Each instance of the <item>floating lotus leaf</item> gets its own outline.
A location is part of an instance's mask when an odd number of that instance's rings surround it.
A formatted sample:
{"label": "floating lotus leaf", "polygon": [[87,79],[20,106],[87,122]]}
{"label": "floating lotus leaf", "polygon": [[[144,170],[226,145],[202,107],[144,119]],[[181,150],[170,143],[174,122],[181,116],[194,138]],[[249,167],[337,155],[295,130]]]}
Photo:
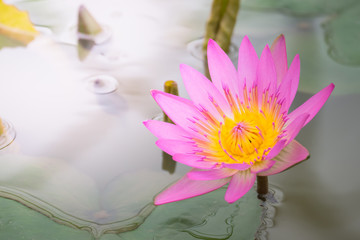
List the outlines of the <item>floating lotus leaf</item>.
{"label": "floating lotus leaf", "polygon": [[318,15],[338,12],[348,7],[357,2],[357,0],[344,0],[340,1],[336,0],[301,0],[303,1],[295,0],[245,0],[241,3],[243,3],[244,8],[249,8],[259,10],[275,10],[287,13],[288,14],[300,16]]}
{"label": "floating lotus leaf", "polygon": [[34,239],[39,240],[67,240],[71,239],[82,240],[91,240],[91,234],[88,232],[72,228],[56,223],[49,218],[31,209],[26,207],[15,201],[3,198],[0,198],[1,224],[0,239],[10,239],[15,240],[19,239],[26,240],[30,240]]}
{"label": "floating lotus leaf", "polygon": [[[334,95],[341,95],[355,93],[359,93],[360,89],[360,82],[358,77],[360,74],[360,67],[357,66],[340,63],[340,59],[335,60],[328,54],[329,46],[325,40],[325,32],[323,27],[326,20],[324,17],[316,17],[312,18],[304,17],[296,17],[274,12],[244,11],[239,16],[233,40],[236,45],[239,45],[241,40],[244,35],[248,35],[252,41],[258,53],[262,52],[262,46],[267,43],[272,44],[269,40],[282,33],[285,37],[287,42],[287,49],[289,61],[293,59],[296,54],[300,54],[301,65],[301,69],[299,91],[310,93],[314,93],[321,89],[323,85],[332,82],[336,85]],[[351,39],[351,35],[341,36],[341,32],[332,35],[334,46],[330,45],[330,52],[333,47],[340,51],[337,57],[344,57],[350,61],[354,62],[358,61],[358,49],[355,47],[346,47],[340,44],[355,43],[357,38]],[[326,31],[339,30],[344,33],[349,31],[345,23],[342,31],[340,25],[336,29],[325,27]],[[355,14],[357,10],[355,9],[351,11],[355,15],[349,28],[356,27]],[[334,26],[338,24],[337,22],[329,22]],[[345,19],[349,22],[349,16]],[[347,22],[344,19],[343,23]]]}
{"label": "floating lotus leaf", "polygon": [[223,198],[226,190],[226,186],[208,194],[178,202],[158,206],[142,225],[134,231],[119,234],[120,239],[127,240],[149,239],[160,240],[166,240],[171,239],[182,240],[205,239],[212,240],[217,239],[244,240],[253,239],[261,224],[262,209],[260,206],[260,200],[257,199],[255,190],[253,189],[242,198],[233,204],[227,204]]}
{"label": "floating lotus leaf", "polygon": [[331,57],[336,61],[345,65],[360,66],[360,48],[358,47],[360,40],[360,3],[350,8],[340,13],[340,15],[334,17],[330,20],[324,24],[325,34],[325,39],[328,44],[328,52]]}

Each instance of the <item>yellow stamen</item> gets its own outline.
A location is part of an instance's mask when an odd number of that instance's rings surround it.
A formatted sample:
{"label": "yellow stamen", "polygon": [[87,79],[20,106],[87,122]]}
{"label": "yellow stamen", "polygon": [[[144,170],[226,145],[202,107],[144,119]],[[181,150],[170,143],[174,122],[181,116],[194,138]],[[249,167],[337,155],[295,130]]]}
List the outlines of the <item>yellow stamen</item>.
{"label": "yellow stamen", "polygon": [[244,100],[242,102],[237,95],[235,99],[228,90],[224,89],[226,98],[230,104],[233,114],[233,118],[223,115],[223,122],[214,121],[207,111],[206,116],[209,120],[209,124],[211,128],[203,128],[204,123],[198,125],[203,132],[206,129],[206,136],[209,141],[194,140],[199,148],[203,150],[197,153],[204,156],[206,161],[214,161],[220,163],[245,163],[252,164],[264,160],[266,156],[274,146],[281,136],[284,123],[284,114],[280,113],[281,109],[281,105],[278,100],[278,96],[269,94],[268,90],[262,91],[262,100],[258,99],[258,90],[256,86],[248,91],[245,86],[243,93]]}

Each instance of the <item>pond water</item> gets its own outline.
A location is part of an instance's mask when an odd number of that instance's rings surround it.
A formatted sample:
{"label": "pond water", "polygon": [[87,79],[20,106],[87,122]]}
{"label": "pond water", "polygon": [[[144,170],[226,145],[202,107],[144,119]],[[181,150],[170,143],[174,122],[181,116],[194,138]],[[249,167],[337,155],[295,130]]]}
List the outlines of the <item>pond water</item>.
{"label": "pond water", "polygon": [[[1,197],[0,239],[100,239],[104,240],[127,239],[254,239],[255,235],[258,239],[356,239],[360,237],[360,212],[357,206],[360,198],[358,170],[360,166],[357,150],[360,140],[359,116],[360,91],[359,68],[356,55],[351,55],[341,44],[335,26],[349,15],[336,20],[329,12],[313,13],[310,17],[299,14],[295,17],[276,11],[261,11],[246,0],[239,14],[232,43],[236,49],[245,34],[249,36],[258,53],[282,32],[287,40],[288,58],[292,59],[296,52],[300,54],[302,69],[299,90],[293,106],[298,106],[313,94],[333,81],[336,85],[334,93],[315,119],[302,130],[296,139],[310,150],[311,159],[279,175],[269,177],[275,197],[263,206],[253,189],[236,203],[229,205],[223,200],[224,188],[197,198],[156,207],[152,203],[153,197],[165,187],[186,173],[190,169],[183,165],[176,164],[156,147],[155,139],[141,123],[145,120],[159,116],[161,112],[149,94],[149,89],[162,89],[165,81],[170,79],[178,82],[180,95],[187,97],[179,72],[179,64],[184,63],[203,71],[203,65],[197,50],[197,43],[204,33],[204,27],[211,5],[210,1],[141,0],[133,1],[86,1],[86,6],[101,23],[113,30],[110,42],[94,47],[85,61],[78,61],[75,33],[76,13],[80,1],[65,1],[61,5],[55,1],[13,1],[19,8],[28,10],[32,19],[43,33],[26,48],[3,48],[0,52],[1,73],[0,88],[0,115],[14,125],[17,134],[14,142],[0,152],[0,193]],[[118,82],[118,89],[110,94],[97,95],[88,90],[86,78],[98,74],[113,76]],[[236,58],[236,51],[231,54]]]}

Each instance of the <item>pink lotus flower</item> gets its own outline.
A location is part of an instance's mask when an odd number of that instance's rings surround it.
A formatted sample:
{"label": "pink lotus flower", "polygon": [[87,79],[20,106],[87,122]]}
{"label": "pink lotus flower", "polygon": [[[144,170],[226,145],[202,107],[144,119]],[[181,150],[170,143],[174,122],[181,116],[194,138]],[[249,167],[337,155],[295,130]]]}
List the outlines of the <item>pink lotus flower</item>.
{"label": "pink lotus flower", "polygon": [[157,205],[185,199],[207,193],[229,183],[225,196],[227,202],[232,203],[240,198],[252,188],[257,176],[266,176],[276,174],[306,159],[309,155],[308,150],[294,139],[302,128],[314,117],[329,97],[334,88],[334,83],[327,86],[295,110],[290,113],[288,111],[297,91],[300,72],[300,60],[297,54],[288,69],[285,40],[281,34],[274,42],[271,48],[265,47],[259,59],[248,37],[244,37],[239,50],[238,69],[236,70],[229,58],[213,40],[209,40],[208,47],[208,63],[212,82],[196,70],[186,65],[181,65],[180,70],[186,88],[191,100],[186,99],[155,90],[151,92],[157,103],[176,125],[159,121],[151,120],[144,122],[145,126],[159,139],[156,143],[159,148],[173,156],[174,160],[194,168],[177,182],[166,189],[155,198],[155,204]]}

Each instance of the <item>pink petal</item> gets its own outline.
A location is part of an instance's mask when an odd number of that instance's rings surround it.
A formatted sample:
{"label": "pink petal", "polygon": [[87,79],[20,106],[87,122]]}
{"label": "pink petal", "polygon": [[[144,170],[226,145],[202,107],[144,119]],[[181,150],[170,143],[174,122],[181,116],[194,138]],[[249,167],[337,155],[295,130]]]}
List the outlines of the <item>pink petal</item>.
{"label": "pink petal", "polygon": [[198,181],[189,179],[186,175],[174,184],[169,187],[158,195],[156,197],[154,201],[154,205],[159,205],[171,202],[178,201],[197,196],[210,192],[219,188],[223,186],[229,182],[230,178],[226,178],[222,179],[207,181]]}
{"label": "pink petal", "polygon": [[249,40],[247,36],[245,36],[242,41],[239,49],[238,64],[238,65],[239,86],[241,90],[243,87],[244,80],[246,79],[246,86],[251,87],[253,86],[253,83],[257,81],[257,77],[256,73],[258,65],[259,60],[256,52],[253,46]]}
{"label": "pink petal", "polygon": [[250,170],[245,170],[247,171],[240,171],[234,175],[233,176],[230,182],[227,190],[225,196],[225,200],[230,203],[232,203],[238,200],[250,190],[254,184],[256,179],[256,174],[250,172]]}
{"label": "pink petal", "polygon": [[287,112],[296,94],[298,86],[300,74],[300,60],[299,55],[296,55],[293,60],[289,69],[286,73],[279,87],[280,99],[284,98],[285,102],[281,110]]}
{"label": "pink petal", "polygon": [[309,116],[309,114],[305,113],[299,116],[290,123],[285,129],[286,133],[286,137],[287,141],[285,145],[289,144],[298,134],[300,130],[301,130]]}
{"label": "pink petal", "polygon": [[186,65],[182,64],[180,68],[181,75],[187,91],[190,97],[195,105],[204,107],[206,109],[215,117],[220,121],[223,117],[223,114],[220,113],[214,105],[215,102],[218,106],[227,116],[232,117],[232,112],[228,102],[214,85],[204,76],[196,70]]}
{"label": "pink petal", "polygon": [[209,161],[204,161],[204,157],[199,155],[191,154],[175,154],[172,159],[183,164],[187,165],[191,167],[203,169],[214,169],[218,163]]}
{"label": "pink petal", "polygon": [[266,159],[270,159],[269,160],[278,155],[280,152],[284,147],[286,143],[286,139],[281,139],[281,140],[277,142],[267,155],[266,154]]}
{"label": "pink petal", "polygon": [[247,163],[237,164],[232,164],[222,163],[222,167],[227,168],[239,170],[245,170],[250,168],[252,166],[248,164]]}
{"label": "pink petal", "polygon": [[[260,93],[264,90],[269,89],[269,94],[274,94],[276,90],[277,86],[277,78],[275,64],[270,50],[268,46],[267,44],[261,55],[257,71],[258,81],[257,79],[258,91]],[[262,98],[261,94],[259,94],[259,97]]]}
{"label": "pink petal", "polygon": [[192,103],[192,102],[183,98],[170,94],[155,90],[152,90],[151,93],[153,97],[158,104],[162,109],[169,117],[172,121],[187,131],[191,132],[197,136],[204,139],[203,135],[197,133],[197,128],[194,122],[198,122],[198,120],[206,121],[201,114]]}
{"label": "pink petal", "polygon": [[164,151],[169,154],[172,155],[179,153],[186,154],[193,154],[198,149],[194,143],[195,142],[184,141],[174,140],[162,139],[161,139],[156,142],[156,144],[157,146]]}
{"label": "pink petal", "polygon": [[193,170],[187,173],[188,178],[194,180],[212,180],[230,177],[231,176],[235,174],[239,170],[225,168],[221,168],[221,169],[208,170],[202,171],[197,170]]}
{"label": "pink petal", "polygon": [[258,173],[258,175],[263,176],[267,176],[279,173],[296,164],[308,158],[309,154],[308,150],[295,140],[294,140],[289,144],[274,158],[272,159],[276,162],[275,163],[269,170],[262,172]]}
{"label": "pink petal", "polygon": [[151,133],[155,135],[156,137],[160,139],[165,138],[163,139],[183,140],[187,140],[193,136],[191,134],[180,127],[170,123],[160,121],[152,120],[148,120],[143,122],[147,129],[149,129]]}
{"label": "pink petal", "polygon": [[239,96],[238,81],[238,75],[236,70],[233,64],[230,59],[227,55],[216,42],[210,39],[208,43],[207,51],[209,70],[212,80],[214,84],[219,91],[225,95],[224,89],[229,91],[233,97]]}
{"label": "pink petal", "polygon": [[312,119],[318,112],[327,100],[334,88],[334,84],[332,83],[326,87],[306,101],[306,102],[299,107],[293,111],[288,115],[290,121],[296,118],[302,114],[304,113],[308,113],[310,115],[309,116],[306,121],[305,120],[304,126],[309,122],[312,120]]}
{"label": "pink petal", "polygon": [[270,49],[274,60],[277,76],[277,86],[279,86],[285,75],[288,69],[287,56],[285,39],[283,34],[282,34],[276,38],[273,43]]}
{"label": "pink petal", "polygon": [[251,170],[252,173],[256,173],[268,170],[269,169],[275,164],[275,161],[271,160],[263,160],[259,162],[256,162],[252,165],[250,170]]}

